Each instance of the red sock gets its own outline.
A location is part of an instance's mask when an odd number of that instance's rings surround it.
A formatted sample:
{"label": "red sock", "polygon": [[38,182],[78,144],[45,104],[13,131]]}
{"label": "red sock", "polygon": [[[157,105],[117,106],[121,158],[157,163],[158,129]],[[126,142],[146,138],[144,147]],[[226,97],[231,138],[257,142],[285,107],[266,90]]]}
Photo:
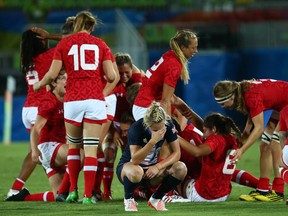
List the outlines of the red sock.
{"label": "red sock", "polygon": [[69,192],[70,185],[69,172],[68,168],[66,168],[66,171],[62,180],[61,184],[57,193],[59,194],[67,192]]}
{"label": "red sock", "polygon": [[70,179],[70,192],[74,191],[74,189],[78,189],[77,183],[78,179],[79,173],[81,169],[80,149],[69,149],[67,159],[68,166]]}
{"label": "red sock", "polygon": [[21,190],[23,187],[25,183],[26,182],[18,178],[17,177],[13,184],[11,189],[16,190]]}
{"label": "red sock", "polygon": [[288,169],[286,168],[282,168],[280,173],[281,177],[284,181],[287,185],[288,183]]}
{"label": "red sock", "polygon": [[92,196],[92,191],[94,187],[95,181],[96,172],[97,168],[97,158],[91,157],[85,157],[84,161],[84,165],[83,169],[84,173],[84,183],[85,187],[84,192],[84,196],[91,198]]}
{"label": "red sock", "polygon": [[103,177],[103,172],[105,164],[104,152],[102,152],[97,154],[98,161],[97,172],[95,178],[95,182],[94,189],[95,193],[100,194],[101,194],[101,184]]}
{"label": "red sock", "polygon": [[232,181],[238,183],[238,184],[254,188],[256,188],[259,182],[259,179],[248,172],[243,170],[235,170],[233,174]]}
{"label": "red sock", "polygon": [[53,192],[46,191],[48,192],[44,192],[36,194],[28,194],[30,195],[26,196],[25,201],[40,201],[49,202],[53,202],[55,201]]}
{"label": "red sock", "polygon": [[270,182],[269,178],[261,178],[260,176],[259,181],[259,182],[256,189],[259,191],[264,192],[268,192],[269,190],[269,180]]}
{"label": "red sock", "polygon": [[283,195],[284,191],[284,181],[283,179],[279,177],[275,177],[273,181],[272,188],[272,190],[275,190],[275,192],[282,193]]}
{"label": "red sock", "polygon": [[106,165],[104,169],[103,176],[103,181],[104,193],[110,193],[111,195],[111,187],[114,174],[114,162],[112,163],[107,163],[106,161]]}

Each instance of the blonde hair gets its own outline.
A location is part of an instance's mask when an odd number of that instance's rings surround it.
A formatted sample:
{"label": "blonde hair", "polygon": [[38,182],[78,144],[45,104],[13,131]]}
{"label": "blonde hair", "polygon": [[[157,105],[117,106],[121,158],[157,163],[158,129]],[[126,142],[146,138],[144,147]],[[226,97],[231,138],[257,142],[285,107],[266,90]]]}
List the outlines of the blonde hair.
{"label": "blonde hair", "polygon": [[184,82],[187,85],[190,78],[188,68],[188,61],[181,49],[181,46],[187,47],[191,44],[191,40],[193,39],[197,39],[197,38],[196,34],[189,30],[181,30],[177,32],[175,36],[170,39],[170,47],[174,52],[179,59],[182,64],[182,67],[181,78]]}
{"label": "blonde hair", "polygon": [[[78,13],[77,12],[76,18],[75,16],[74,33],[79,32],[85,30],[90,32],[92,31],[94,26],[96,25],[97,21],[96,19],[91,12],[87,11],[82,11]],[[92,30],[91,28],[92,26]]]}
{"label": "blonde hair", "polygon": [[234,94],[235,96],[234,102],[235,106],[236,109],[244,114],[248,114],[249,113],[245,104],[244,96],[243,95],[247,89],[250,85],[252,80],[244,80],[240,82],[233,81],[227,80],[222,80],[224,81],[220,81],[215,84],[213,90],[213,94],[215,98],[221,98],[226,96],[230,94]]}
{"label": "blonde hair", "polygon": [[146,127],[150,127],[151,125],[163,122],[165,122],[166,125],[167,123],[167,121],[171,119],[170,116],[166,114],[165,110],[162,108],[158,102],[152,102],[151,106],[149,107],[145,113],[143,121],[143,123],[145,126]]}

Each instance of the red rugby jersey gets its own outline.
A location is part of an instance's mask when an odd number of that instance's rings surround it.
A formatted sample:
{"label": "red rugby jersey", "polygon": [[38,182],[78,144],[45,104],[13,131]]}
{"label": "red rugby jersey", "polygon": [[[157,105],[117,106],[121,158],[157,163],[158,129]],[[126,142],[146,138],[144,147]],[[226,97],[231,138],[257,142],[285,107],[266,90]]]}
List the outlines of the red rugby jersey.
{"label": "red rugby jersey", "polygon": [[162,96],[163,85],[166,84],[176,89],[176,85],[180,77],[182,69],[182,65],[180,61],[173,51],[170,50],[165,53],[162,56],[151,68],[146,71],[145,75],[147,79],[144,79],[142,85],[136,98],[134,104],[141,107],[149,107],[154,100],[160,101]]}
{"label": "red rugby jersey", "polygon": [[66,70],[68,77],[66,88],[66,93],[64,99],[65,102],[72,101],[90,99],[98,99],[104,101],[103,88],[103,80],[104,74],[103,65],[103,61],[108,60],[113,60],[110,49],[102,39],[96,37],[85,32],[79,32],[67,37],[62,39],[57,45],[54,56],[54,60],[61,60]]}
{"label": "red rugby jersey", "polygon": [[63,102],[59,101],[53,93],[49,92],[48,91],[45,95],[45,97],[41,101],[38,108],[38,115],[42,116],[43,118],[47,119],[47,121],[45,125],[42,129],[40,135],[38,144],[40,144],[44,142],[53,142],[66,143],[66,132],[64,122],[64,117]]}
{"label": "red rugby jersey", "polygon": [[37,92],[36,93],[33,89],[33,84],[41,80],[49,69],[52,62],[53,57],[55,48],[51,48],[53,49],[48,50],[45,52],[38,55],[37,57],[33,58],[34,66],[30,68],[28,72],[26,74],[26,81],[28,86],[28,90],[26,100],[24,106],[25,107],[38,107],[38,105],[43,96],[46,92],[46,88],[44,87],[43,87]]}
{"label": "red rugby jersey", "polygon": [[202,157],[202,166],[201,173],[199,177],[195,183],[195,188],[199,195],[204,198],[210,200],[216,199],[230,194],[231,190],[231,184],[232,174],[223,174],[223,167],[225,163],[226,157],[229,150],[237,148],[237,143],[235,138],[231,135],[214,135],[216,134],[210,136],[203,142],[211,148],[212,152],[208,155]]}
{"label": "red rugby jersey", "polygon": [[266,110],[272,110],[281,111],[288,103],[288,96],[287,92],[288,86],[288,82],[281,81],[277,80],[265,79],[255,80],[244,93],[244,98],[246,106],[250,114],[251,118]]}

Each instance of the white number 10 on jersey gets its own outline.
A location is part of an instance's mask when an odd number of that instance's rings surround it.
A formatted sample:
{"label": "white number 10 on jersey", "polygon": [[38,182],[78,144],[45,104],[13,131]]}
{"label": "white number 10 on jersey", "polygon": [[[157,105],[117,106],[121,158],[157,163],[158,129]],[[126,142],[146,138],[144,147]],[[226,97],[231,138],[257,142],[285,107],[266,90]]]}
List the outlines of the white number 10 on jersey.
{"label": "white number 10 on jersey", "polygon": [[[98,66],[99,62],[99,48],[97,45],[93,44],[84,44],[80,46],[80,54],[79,52],[78,45],[73,45],[69,51],[68,55],[73,55],[74,65],[74,70],[77,71],[79,70],[79,59],[80,61],[80,65],[81,69],[86,70],[96,70]],[[94,51],[94,63],[86,63],[85,52],[86,51]]]}

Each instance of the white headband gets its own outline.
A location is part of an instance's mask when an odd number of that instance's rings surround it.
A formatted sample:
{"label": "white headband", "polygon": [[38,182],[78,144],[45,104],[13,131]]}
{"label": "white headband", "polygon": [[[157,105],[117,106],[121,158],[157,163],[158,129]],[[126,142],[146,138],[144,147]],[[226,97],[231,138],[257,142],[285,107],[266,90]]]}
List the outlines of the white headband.
{"label": "white headband", "polygon": [[226,102],[230,100],[230,98],[233,96],[233,92],[228,95],[224,97],[219,98],[215,97],[215,99],[217,102],[221,104]]}

